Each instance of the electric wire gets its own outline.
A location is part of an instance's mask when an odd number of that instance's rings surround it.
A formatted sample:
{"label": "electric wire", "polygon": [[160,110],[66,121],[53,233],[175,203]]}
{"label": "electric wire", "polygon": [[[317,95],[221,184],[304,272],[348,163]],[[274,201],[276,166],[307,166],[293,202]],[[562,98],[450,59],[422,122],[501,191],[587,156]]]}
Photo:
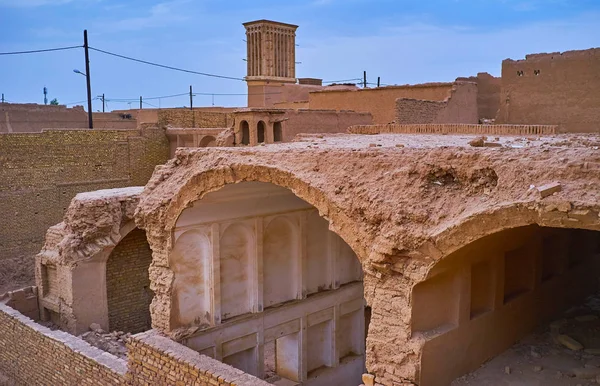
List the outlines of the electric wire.
{"label": "electric wire", "polygon": [[99,49],[93,47],[89,47],[89,49],[109,55],[145,64],[168,69],[183,72],[199,75],[210,77],[225,79],[243,81],[245,80],[243,78],[233,77],[208,73],[195,71],[176,67],[161,64],[144,60],[134,58],[126,56]]}
{"label": "electric wire", "polygon": [[61,47],[56,48],[44,49],[26,51],[4,52],[0,52],[0,56],[9,55],[27,54],[36,53],[46,52],[57,51],[74,49],[84,47],[80,45],[77,46]]}

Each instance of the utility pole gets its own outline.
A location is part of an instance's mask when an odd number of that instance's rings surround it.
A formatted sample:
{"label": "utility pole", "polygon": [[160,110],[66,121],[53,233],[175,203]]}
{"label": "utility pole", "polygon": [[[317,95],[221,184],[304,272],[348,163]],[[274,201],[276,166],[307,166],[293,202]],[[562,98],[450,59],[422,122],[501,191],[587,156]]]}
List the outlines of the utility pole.
{"label": "utility pole", "polygon": [[380,77],[378,77],[377,80],[377,86],[379,89],[380,85]]}
{"label": "utility pole", "polygon": [[363,78],[363,88],[366,88],[367,86],[367,73],[368,72],[364,71]]}
{"label": "utility pole", "polygon": [[104,114],[105,110],[105,95],[103,92],[103,94],[98,96],[102,101],[102,111]]}
{"label": "utility pole", "polygon": [[139,107],[140,111],[142,108],[142,102],[143,104],[142,96],[140,96]]}
{"label": "utility pole", "polygon": [[193,99],[192,86],[191,84],[189,89],[190,105],[190,110],[193,110]]}
{"label": "utility pole", "polygon": [[92,107],[91,88],[90,72],[89,59],[89,48],[88,41],[87,30],[84,30],[84,50],[85,54],[86,76],[87,93],[88,109],[88,123],[89,129],[93,129]]}

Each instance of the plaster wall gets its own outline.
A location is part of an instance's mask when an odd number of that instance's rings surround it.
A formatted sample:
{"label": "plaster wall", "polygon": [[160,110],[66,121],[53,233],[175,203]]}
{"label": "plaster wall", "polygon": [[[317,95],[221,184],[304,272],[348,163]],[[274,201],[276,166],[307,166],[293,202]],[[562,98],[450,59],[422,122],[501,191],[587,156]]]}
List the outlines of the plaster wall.
{"label": "plaster wall", "polygon": [[502,87],[499,112],[496,121],[500,123],[537,124],[548,124],[559,125],[564,132],[598,132],[600,129],[597,123],[600,119],[600,111],[597,107],[600,103],[600,71],[600,47],[587,50],[526,55],[524,60],[516,60],[507,59],[502,62]]}
{"label": "plaster wall", "polygon": [[282,83],[270,81],[265,81],[261,82],[248,82],[248,107],[265,107],[288,108],[308,108],[309,93],[324,90],[356,90],[358,87],[351,85],[336,85],[324,86],[303,84],[287,83]]}
{"label": "plaster wall", "polygon": [[174,272],[173,301],[170,324],[174,330],[198,326],[199,332],[182,340],[185,345],[256,376],[265,377],[265,345],[276,341],[275,355],[280,359],[275,370],[279,376],[308,385],[324,385],[341,379],[358,383],[364,368],[364,305],[361,267],[355,254],[340,238],[328,229],[327,223],[314,208],[286,189],[263,183],[249,182],[225,187],[204,197],[182,212],[173,233],[175,244],[168,263]]}
{"label": "plaster wall", "polygon": [[592,231],[545,228],[534,225],[503,231],[476,241],[448,256],[431,270],[427,279],[414,287],[412,293],[412,338],[425,340],[421,357],[420,384],[429,385],[446,385],[456,378],[479,367],[483,363],[508,348],[540,324],[549,321],[567,308],[581,301],[588,295],[598,290],[598,277],[600,273],[600,233]]}
{"label": "plaster wall", "polygon": [[396,100],[399,98],[409,98],[422,100],[439,101],[443,101],[449,96],[452,89],[453,83],[430,83],[426,84],[399,86],[392,86],[368,89],[345,90],[325,90],[317,92],[311,92],[309,95],[309,105],[311,109],[350,110],[361,112],[369,112],[373,117],[373,123],[378,124],[386,124],[391,122],[395,119],[396,109]]}

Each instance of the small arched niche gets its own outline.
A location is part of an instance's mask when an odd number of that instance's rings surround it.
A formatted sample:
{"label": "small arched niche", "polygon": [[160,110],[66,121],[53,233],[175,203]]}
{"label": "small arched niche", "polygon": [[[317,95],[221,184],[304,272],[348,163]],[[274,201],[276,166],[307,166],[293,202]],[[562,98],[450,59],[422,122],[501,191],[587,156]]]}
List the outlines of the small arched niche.
{"label": "small arched niche", "polygon": [[249,145],[250,141],[250,134],[249,125],[247,121],[243,120],[240,123],[241,142],[240,143],[244,145]]}
{"label": "small arched niche", "polygon": [[261,120],[261,121],[258,122],[257,127],[257,142],[260,143],[264,143],[265,141],[265,131],[266,127],[265,122]]}
{"label": "small arched niche", "polygon": [[275,122],[273,125],[273,134],[274,142],[279,142],[283,141],[282,123],[280,122]]}

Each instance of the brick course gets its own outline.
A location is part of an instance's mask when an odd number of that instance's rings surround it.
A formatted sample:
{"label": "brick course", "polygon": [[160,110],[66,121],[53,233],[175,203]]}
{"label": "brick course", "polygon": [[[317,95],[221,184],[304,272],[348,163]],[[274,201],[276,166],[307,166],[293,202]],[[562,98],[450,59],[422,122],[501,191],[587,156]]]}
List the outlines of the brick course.
{"label": "brick course", "polygon": [[152,258],[152,253],[147,241],[144,231],[136,228],[120,241],[109,256],[106,267],[106,282],[108,307],[109,327],[112,331],[122,331],[136,333],[150,329],[151,322],[149,308],[153,295],[149,288],[150,284],[148,271]]}
{"label": "brick course", "polygon": [[457,133],[461,134],[516,135],[541,135],[556,134],[559,127],[551,125],[504,125],[500,124],[494,125],[466,124],[382,124],[380,125],[361,125],[351,126],[348,130],[349,133],[356,134],[385,134],[389,133],[406,134],[446,134]]}

